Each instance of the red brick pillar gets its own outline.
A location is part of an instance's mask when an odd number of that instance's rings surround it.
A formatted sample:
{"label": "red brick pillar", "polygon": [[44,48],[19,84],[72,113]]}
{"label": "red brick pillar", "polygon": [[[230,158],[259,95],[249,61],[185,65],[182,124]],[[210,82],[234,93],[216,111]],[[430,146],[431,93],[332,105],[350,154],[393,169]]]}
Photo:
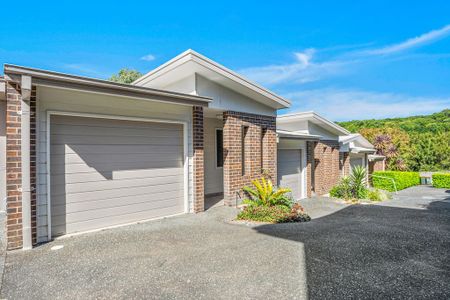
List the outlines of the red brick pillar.
{"label": "red brick pillar", "polygon": [[6,126],[7,130],[6,139],[6,149],[7,153],[6,158],[6,176],[7,178],[6,183],[7,195],[6,210],[7,212],[6,219],[7,250],[22,248],[22,208],[21,185],[21,118],[19,112],[21,109],[21,90],[18,84],[7,82],[7,113]]}
{"label": "red brick pillar", "polygon": [[[264,175],[270,177],[275,185],[277,181],[277,153],[276,130],[276,121],[275,117],[230,111],[225,111],[223,115],[224,124],[223,131],[224,165],[223,169],[224,183],[224,205],[233,206],[239,203],[243,196],[242,191],[243,186],[250,185],[252,180],[260,178]],[[245,159],[245,166],[243,166],[242,155],[244,149]],[[242,138],[245,130],[245,139]]]}
{"label": "red brick pillar", "polygon": [[[6,187],[7,191],[6,214],[6,227],[7,249],[9,250],[22,248],[23,243],[22,224],[22,196],[21,189],[22,185],[21,158],[21,101],[22,99],[20,86],[16,83],[11,82],[7,82],[7,97],[6,136]],[[32,192],[31,195],[31,215],[32,241],[33,245],[37,243],[36,201],[36,90],[33,86],[30,101],[30,178]]]}
{"label": "red brick pillar", "polygon": [[306,152],[307,160],[306,171],[307,182],[306,191],[307,197],[311,197],[314,189],[314,172],[315,166],[314,155],[314,151],[316,143],[312,141],[307,141]]}
{"label": "red brick pillar", "polygon": [[314,187],[316,195],[323,195],[328,193],[332,187],[338,183],[340,177],[339,162],[339,144],[337,141],[329,140],[322,140],[318,142],[314,150],[315,165],[314,178]]}
{"label": "red brick pillar", "polygon": [[342,158],[343,170],[342,175],[345,176],[349,176],[350,174],[350,161],[349,152],[342,152]]}
{"label": "red brick pillar", "polygon": [[193,174],[194,185],[193,190],[194,202],[193,204],[194,212],[200,212],[204,211],[204,128],[203,107],[198,107],[194,106],[193,110]]}

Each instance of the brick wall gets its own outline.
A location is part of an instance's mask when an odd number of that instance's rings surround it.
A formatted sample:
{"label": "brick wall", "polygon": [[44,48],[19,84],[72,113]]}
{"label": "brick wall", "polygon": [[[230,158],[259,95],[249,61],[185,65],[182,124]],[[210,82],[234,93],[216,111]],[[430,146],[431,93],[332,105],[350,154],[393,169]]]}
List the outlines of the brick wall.
{"label": "brick wall", "polygon": [[[223,119],[224,123],[223,132],[224,160],[223,175],[224,173],[224,201],[225,205],[233,206],[240,201],[239,195],[242,196],[242,186],[251,184],[251,180],[258,178],[265,174],[273,180],[271,181],[277,183],[277,153],[276,130],[276,121],[274,117],[228,111],[223,113]],[[246,127],[245,148],[245,174],[243,174],[242,153],[242,143],[243,127]]]}
{"label": "brick wall", "polygon": [[203,107],[193,107],[193,148],[194,154],[193,158],[194,186],[193,194],[194,196],[194,202],[193,204],[194,212],[200,212],[204,211],[204,126]]}
{"label": "brick wall", "polygon": [[340,155],[340,160],[341,176],[349,176],[350,174],[350,163],[349,152],[341,152]]}
{"label": "brick wall", "polygon": [[6,160],[6,180],[7,198],[6,209],[7,213],[6,220],[6,224],[7,250],[22,248],[22,200],[20,191],[21,187],[21,118],[19,112],[21,109],[21,92],[19,86],[11,82],[7,82],[7,113],[6,126],[7,130],[6,137],[6,149],[7,153]]}
{"label": "brick wall", "polygon": [[306,191],[307,197],[311,197],[313,192],[314,176],[313,171],[314,173],[314,162],[315,164],[314,157],[314,151],[316,143],[317,142],[307,141],[306,144],[306,154],[307,158],[306,163],[306,180],[307,178]]}
{"label": "brick wall", "polygon": [[[7,209],[6,224],[7,248],[9,250],[21,248],[23,240],[22,233],[22,206],[21,183],[22,176],[21,169],[21,116],[19,112],[21,109],[21,90],[18,84],[11,82],[7,82],[7,95],[6,146],[7,155],[6,162],[6,174],[7,196],[6,211]],[[36,88],[33,86],[30,103],[30,177],[32,193],[31,194],[31,214],[32,240],[33,246],[37,241],[36,204],[36,104]]]}
{"label": "brick wall", "polygon": [[375,171],[385,171],[385,160],[380,160],[382,161],[370,161],[369,164],[369,174],[371,174]]}
{"label": "brick wall", "polygon": [[323,140],[318,142],[307,142],[307,196],[309,197],[313,195],[323,195],[328,193],[332,187],[338,183],[341,176],[339,145],[339,141],[327,141]]}

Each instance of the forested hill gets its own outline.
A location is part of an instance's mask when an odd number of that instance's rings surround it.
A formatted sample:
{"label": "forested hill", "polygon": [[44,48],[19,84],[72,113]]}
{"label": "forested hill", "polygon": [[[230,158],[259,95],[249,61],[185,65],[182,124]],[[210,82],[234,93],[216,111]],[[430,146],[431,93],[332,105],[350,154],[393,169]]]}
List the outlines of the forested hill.
{"label": "forested hill", "polygon": [[364,128],[379,128],[384,127],[395,128],[399,128],[409,133],[420,133],[431,132],[435,133],[442,132],[450,132],[450,109],[446,109],[441,112],[435,113],[431,115],[418,116],[414,116],[402,118],[390,118],[377,120],[373,119],[367,120],[357,120],[341,122],[337,123],[351,132],[358,132]]}
{"label": "forested hill", "polygon": [[398,170],[427,171],[433,171],[450,170],[450,109],[446,109],[441,112],[423,116],[416,116],[401,118],[392,118],[376,120],[357,120],[337,123],[352,132],[358,132],[368,139],[375,147],[378,153],[387,156],[387,169]]}

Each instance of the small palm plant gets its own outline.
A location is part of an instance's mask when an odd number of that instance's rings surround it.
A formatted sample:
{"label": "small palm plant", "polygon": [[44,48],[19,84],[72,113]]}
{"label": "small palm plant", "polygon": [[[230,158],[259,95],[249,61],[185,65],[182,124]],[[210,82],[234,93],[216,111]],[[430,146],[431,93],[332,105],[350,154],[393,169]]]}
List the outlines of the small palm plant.
{"label": "small palm plant", "polygon": [[350,180],[353,197],[357,198],[355,199],[361,199],[366,197],[367,191],[366,183],[367,177],[367,173],[365,168],[361,166],[356,166],[352,169],[352,173],[350,176]]}
{"label": "small palm plant", "polygon": [[275,188],[272,183],[272,181],[262,177],[261,179],[257,179],[252,181],[254,188],[246,186],[243,187],[243,191],[250,197],[243,201],[243,203],[253,206],[284,206],[291,207],[293,202],[291,198],[287,194],[291,192],[291,190],[286,188]]}

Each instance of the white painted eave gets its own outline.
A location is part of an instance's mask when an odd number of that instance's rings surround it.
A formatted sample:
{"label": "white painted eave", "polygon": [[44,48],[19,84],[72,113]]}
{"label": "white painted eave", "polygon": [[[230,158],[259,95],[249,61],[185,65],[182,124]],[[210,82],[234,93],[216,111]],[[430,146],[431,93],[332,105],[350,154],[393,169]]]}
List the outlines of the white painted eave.
{"label": "white painted eave", "polygon": [[165,63],[136,80],[132,84],[139,86],[150,86],[158,88],[162,88],[170,84],[190,76],[197,74],[239,93],[275,109],[289,108],[291,104],[290,101],[255,83],[245,78],[233,71],[198,53],[190,49]]}
{"label": "white painted eave", "polygon": [[277,130],[276,132],[278,136],[278,137],[283,138],[299,139],[308,140],[320,140],[322,137],[319,135],[313,135],[306,133],[295,132],[283,130]]}
{"label": "white painted eave", "polygon": [[344,128],[329,120],[325,118],[313,111],[309,111],[307,112],[300,112],[282,115],[277,117],[277,123],[283,124],[292,123],[303,121],[308,121],[313,123],[337,135],[347,135],[351,133]]}
{"label": "white painted eave", "polygon": [[382,155],[373,154],[369,154],[371,155],[368,155],[368,160],[371,161],[381,161],[385,160],[386,157]]}

